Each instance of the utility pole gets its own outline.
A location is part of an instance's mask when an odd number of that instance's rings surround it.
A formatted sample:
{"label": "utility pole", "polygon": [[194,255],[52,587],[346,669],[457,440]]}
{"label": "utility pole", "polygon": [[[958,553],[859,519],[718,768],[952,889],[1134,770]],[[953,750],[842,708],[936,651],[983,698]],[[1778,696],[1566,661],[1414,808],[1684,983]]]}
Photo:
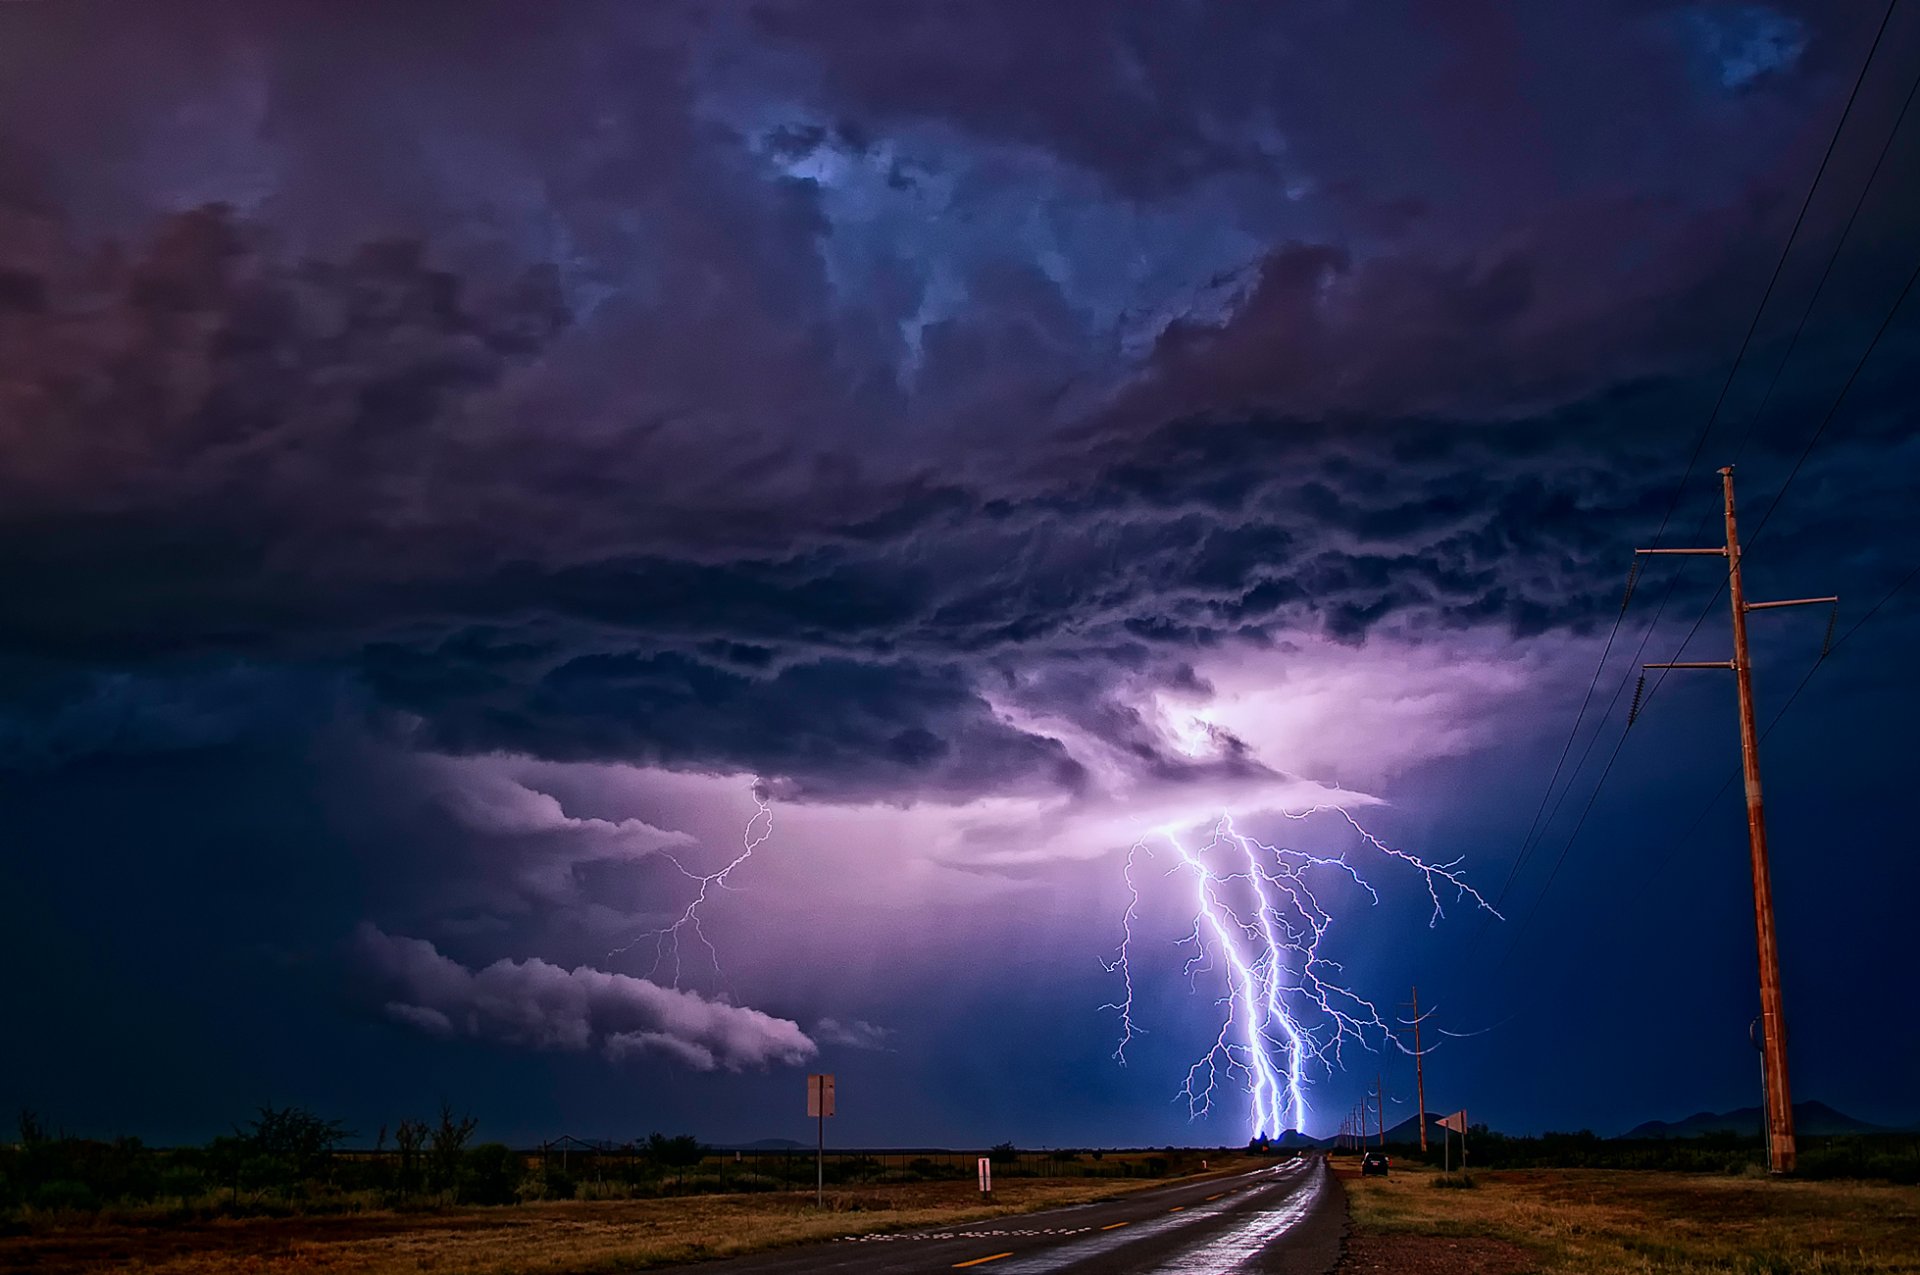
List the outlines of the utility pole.
{"label": "utility pole", "polygon": [[1786,1034],[1763,807],[1747,631],[1747,616],[1750,611],[1814,604],[1837,604],[1837,596],[1757,603],[1746,602],[1742,574],[1742,553],[1738,538],[1732,466],[1718,470],[1723,482],[1725,539],[1724,548],[1635,550],[1637,554],[1718,555],[1727,559],[1734,653],[1731,661],[1648,664],[1643,667],[1669,669],[1729,669],[1735,673],[1752,870],[1759,969],[1769,1161],[1770,1172],[1780,1174],[1795,1171],[1797,1155],[1786,1053]]}
{"label": "utility pole", "polygon": [[1384,1149],[1384,1094],[1383,1075],[1377,1073],[1376,1080],[1376,1096],[1375,1100],[1376,1126],[1378,1137],[1378,1145]]}
{"label": "utility pole", "polygon": [[1413,1026],[1415,1038],[1415,1050],[1418,1106],[1419,1114],[1419,1142],[1422,1155],[1426,1154],[1428,1147],[1424,1093],[1423,1054],[1420,1041],[1420,1018],[1416,985],[1412,989],[1411,1007],[1413,1012]]}

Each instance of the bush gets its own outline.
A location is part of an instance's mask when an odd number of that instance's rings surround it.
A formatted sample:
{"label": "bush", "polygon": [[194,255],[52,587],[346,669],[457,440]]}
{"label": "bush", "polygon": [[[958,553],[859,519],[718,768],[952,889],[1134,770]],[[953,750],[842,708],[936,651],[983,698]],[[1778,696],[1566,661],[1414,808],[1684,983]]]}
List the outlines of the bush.
{"label": "bush", "polygon": [[544,1195],[546,1199],[569,1200],[575,1197],[577,1190],[577,1183],[571,1175],[559,1170],[549,1170],[544,1179]]}
{"label": "bush", "polygon": [[43,1183],[33,1192],[32,1203],[37,1208],[53,1210],[95,1211],[99,1206],[99,1201],[93,1190],[83,1182],[62,1179]]}
{"label": "bush", "polygon": [[205,1176],[197,1169],[184,1165],[176,1164],[168,1167],[159,1176],[157,1193],[161,1196],[184,1201],[205,1191],[208,1186]]}
{"label": "bush", "polygon": [[692,1135],[680,1135],[669,1138],[656,1132],[647,1137],[646,1154],[651,1161],[662,1168],[684,1169],[699,1164],[706,1154],[706,1148]]}
{"label": "bush", "polygon": [[502,1205],[516,1203],[520,1184],[525,1175],[525,1165],[522,1157],[504,1144],[488,1143],[477,1147],[467,1153],[464,1177],[459,1190],[461,1202],[482,1205]]}
{"label": "bush", "polygon": [[251,1156],[242,1165],[242,1179],[253,1173],[253,1186],[285,1189],[323,1174],[329,1167],[338,1144],[352,1135],[340,1121],[327,1120],[299,1107],[275,1108],[270,1105],[261,1107],[253,1122],[235,1132],[246,1141]]}

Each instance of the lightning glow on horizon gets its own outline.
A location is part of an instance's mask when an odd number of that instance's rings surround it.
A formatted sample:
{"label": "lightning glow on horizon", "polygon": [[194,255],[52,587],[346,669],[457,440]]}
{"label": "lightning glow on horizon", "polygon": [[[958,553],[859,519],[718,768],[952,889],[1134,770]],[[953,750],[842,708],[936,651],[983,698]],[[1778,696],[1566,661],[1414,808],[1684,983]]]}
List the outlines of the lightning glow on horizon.
{"label": "lightning glow on horizon", "polygon": [[643,933],[628,943],[609,952],[609,956],[623,954],[650,938],[656,941],[656,960],[648,973],[651,978],[670,957],[673,972],[672,985],[678,988],[682,974],[680,940],[683,932],[690,932],[706,950],[716,972],[720,969],[717,951],[702,929],[699,910],[707,902],[710,889],[733,889],[727,879],[773,834],[772,808],[757,778],[750,792],[756,807],[743,829],[741,849],[729,862],[715,872],[700,874],[689,869],[674,856],[664,851],[657,852],[697,886],[695,892],[678,918],[665,928]]}
{"label": "lightning glow on horizon", "polygon": [[[1180,1090],[1194,1119],[1211,1113],[1222,1082],[1239,1082],[1250,1095],[1249,1125],[1254,1138],[1304,1128],[1309,1069],[1339,1067],[1348,1044],[1374,1050],[1371,1036],[1405,1050],[1374,1003],[1343,984],[1341,966],[1320,949],[1335,920],[1314,890],[1312,877],[1334,873],[1350,878],[1377,903],[1380,897],[1343,854],[1332,858],[1267,844],[1236,829],[1230,812],[1217,818],[1206,841],[1192,848],[1178,827],[1166,826],[1144,834],[1130,847],[1124,869],[1130,897],[1117,958],[1105,966],[1122,979],[1122,996],[1104,1007],[1120,1015],[1121,1037],[1113,1056],[1125,1065],[1127,1047],[1142,1030],[1134,1016],[1134,925],[1142,899],[1136,871],[1143,859],[1157,859],[1153,843],[1163,842],[1175,859],[1160,875],[1190,874],[1194,892],[1194,927],[1179,943],[1190,950],[1182,970],[1191,982],[1201,972],[1218,968],[1224,980],[1223,1021],[1211,1048],[1192,1065]],[[1441,888],[1499,915],[1457,872],[1460,860],[1435,865],[1383,843],[1339,806],[1321,805],[1282,817],[1295,821],[1330,812],[1340,815],[1368,848],[1419,871],[1433,905],[1430,927],[1444,917]]]}

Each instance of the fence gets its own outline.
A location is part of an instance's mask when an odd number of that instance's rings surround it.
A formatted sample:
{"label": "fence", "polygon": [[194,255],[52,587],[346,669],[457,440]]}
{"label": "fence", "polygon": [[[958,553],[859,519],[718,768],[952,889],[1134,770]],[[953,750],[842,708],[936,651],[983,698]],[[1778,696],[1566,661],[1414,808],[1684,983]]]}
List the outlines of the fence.
{"label": "fence", "polygon": [[[698,1160],[672,1165],[650,1155],[645,1141],[620,1142],[564,1136],[519,1151],[529,1172],[572,1188],[588,1183],[624,1186],[641,1195],[798,1189],[815,1183],[816,1152],[804,1147],[718,1149],[703,1148]],[[1204,1158],[1224,1153],[1205,1149],[1060,1149],[1040,1150],[921,1148],[832,1148],[824,1154],[824,1181],[838,1186],[973,1180],[979,1158],[991,1158],[996,1180],[1044,1178],[1125,1179],[1157,1178],[1197,1169]],[[364,1163],[392,1162],[398,1153],[391,1149],[341,1151],[339,1159]]]}

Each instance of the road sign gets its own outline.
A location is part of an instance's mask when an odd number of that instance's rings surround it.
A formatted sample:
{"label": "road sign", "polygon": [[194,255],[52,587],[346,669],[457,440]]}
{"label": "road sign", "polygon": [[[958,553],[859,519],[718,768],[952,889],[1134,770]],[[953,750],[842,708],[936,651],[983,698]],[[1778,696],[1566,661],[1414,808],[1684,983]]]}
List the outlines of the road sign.
{"label": "road sign", "polygon": [[978,1159],[978,1168],[979,1190],[984,1194],[990,1194],[992,1189],[991,1160],[985,1156]]}
{"label": "road sign", "polygon": [[835,1116],[835,1076],[830,1073],[808,1075],[808,1118],[822,1118]]}

